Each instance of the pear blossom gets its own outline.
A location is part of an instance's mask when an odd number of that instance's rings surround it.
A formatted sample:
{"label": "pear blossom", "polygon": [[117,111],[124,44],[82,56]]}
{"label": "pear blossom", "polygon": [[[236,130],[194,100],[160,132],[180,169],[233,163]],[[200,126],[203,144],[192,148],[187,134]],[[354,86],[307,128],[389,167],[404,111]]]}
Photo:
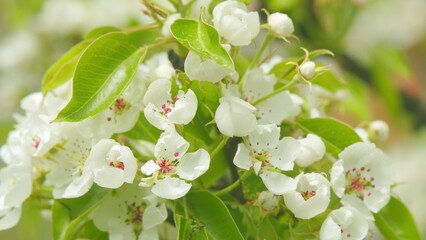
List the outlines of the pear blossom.
{"label": "pear blossom", "polygon": [[226,68],[219,65],[213,60],[200,57],[199,55],[191,51],[190,51],[186,57],[184,66],[185,68],[185,72],[190,80],[194,80],[207,81],[215,83],[221,80],[231,72],[231,69]]}
{"label": "pear blossom", "polygon": [[94,180],[95,183],[102,187],[109,188],[118,188],[125,182],[132,183],[136,174],[137,168],[136,160],[131,151],[127,146],[123,146],[111,139],[103,139],[93,146],[87,159],[86,163],[93,172]]}
{"label": "pear blossom", "polygon": [[368,129],[370,134],[370,138],[373,139],[374,139],[380,142],[383,142],[387,140],[389,133],[389,127],[386,122],[385,122],[381,120],[376,120],[369,123]]}
{"label": "pear blossom", "polygon": [[247,12],[247,8],[245,4],[237,1],[224,1],[216,6],[213,10],[213,20],[214,26],[221,36],[228,40],[230,44],[237,46],[241,46],[250,44],[251,40],[255,38],[259,32],[259,16],[257,12]]}
{"label": "pear blossom", "polygon": [[171,32],[170,27],[174,22],[176,20],[181,18],[181,14],[179,13],[174,13],[176,14],[171,14],[168,16],[167,17],[163,24],[161,31],[162,35],[165,37],[171,37],[173,36]]}
{"label": "pear blossom", "polygon": [[[154,55],[150,58],[145,61],[144,63],[139,65],[138,70],[135,77],[136,79],[140,79],[146,83],[150,83],[158,79],[171,79],[177,73],[172,64],[169,60],[168,55],[165,51]],[[137,84],[140,86],[143,84]]]}
{"label": "pear blossom", "polygon": [[[259,124],[268,124],[272,123],[279,124],[285,119],[289,119],[297,115],[301,112],[300,106],[303,100],[296,95],[292,94],[287,91],[283,91],[255,105],[258,110],[257,114],[259,119]],[[274,86],[277,81],[276,77],[272,74],[268,75],[265,74],[262,68],[255,68],[247,71],[242,80],[243,84],[242,91],[243,99],[248,102],[254,104],[259,99],[273,92],[274,90]]]}
{"label": "pear blossom", "polygon": [[12,207],[17,207],[21,205],[25,199],[29,197],[32,191],[32,186],[31,169],[29,165],[16,164],[12,164],[0,169],[0,209],[4,209]]}
{"label": "pear blossom", "polygon": [[21,206],[17,207],[12,207],[4,208],[0,208],[0,230],[4,230],[9,229],[15,226],[18,222],[21,216],[21,212],[22,212]]}
{"label": "pear blossom", "polygon": [[287,193],[283,195],[286,206],[292,211],[297,218],[308,219],[312,218],[326,210],[330,201],[330,184],[326,178],[322,175],[318,173],[309,173],[307,174],[302,174],[298,175],[295,179],[297,182],[297,186],[295,190],[291,192]]}
{"label": "pear blossom", "polygon": [[273,13],[268,16],[268,25],[270,26],[272,31],[277,34],[287,37],[291,36],[294,31],[294,26],[292,21],[288,16],[287,14],[279,13]]}
{"label": "pear blossom", "polygon": [[299,166],[304,167],[311,165],[314,162],[322,159],[324,155],[326,150],[325,145],[321,138],[314,134],[309,134],[305,137],[307,138],[298,139],[298,140],[302,147],[301,146],[301,151],[300,155],[296,158],[296,162]]}
{"label": "pear blossom", "polygon": [[364,239],[367,235],[369,227],[367,221],[361,213],[357,209],[350,207],[342,207],[338,209],[331,212],[322,225],[320,231],[320,240],[350,240],[359,240]]}
{"label": "pear blossom", "polygon": [[260,205],[260,206],[264,211],[273,212],[278,210],[279,208],[279,196],[272,193],[273,192],[267,191],[263,191],[259,194],[258,199],[258,201]]}
{"label": "pear blossom", "polygon": [[248,135],[256,126],[256,117],[253,113],[257,110],[252,105],[241,99],[237,97],[231,96],[224,96],[219,99],[220,104],[215,113],[215,120],[218,128],[221,133],[227,136],[231,137],[236,136],[240,137]]}
{"label": "pear blossom", "polygon": [[270,192],[279,195],[293,191],[296,189],[296,181],[290,177],[289,177],[279,172],[293,170],[294,165],[294,161],[300,150],[300,145],[298,141],[291,137],[285,137],[280,140],[280,128],[273,124],[268,125],[258,125],[255,130],[248,135],[248,141],[245,143],[240,143],[233,160],[234,164],[238,167],[247,170],[253,169],[255,174],[259,175]]}
{"label": "pear blossom", "polygon": [[307,61],[300,66],[300,70],[299,70],[302,76],[307,80],[309,80],[313,78],[315,74],[315,63],[311,61]]}
{"label": "pear blossom", "polygon": [[358,142],[344,149],[339,155],[339,160],[334,163],[330,171],[331,177],[331,184],[334,191],[339,198],[345,195],[350,195],[361,199],[366,207],[371,211],[376,213],[386,205],[390,198],[390,186],[393,182],[392,171],[390,165],[390,160],[381,150],[376,148],[374,144],[370,143]]}
{"label": "pear blossom", "polygon": [[143,101],[146,106],[144,110],[145,116],[150,123],[157,128],[163,130],[173,124],[188,124],[194,117],[197,110],[198,102],[195,94],[190,88],[186,93],[180,89],[177,95],[172,98],[170,91],[171,91],[171,82],[166,79],[159,79],[150,84],[144,97]]}
{"label": "pear blossom", "polygon": [[152,186],[151,191],[156,195],[162,198],[169,199],[176,199],[185,195],[190,189],[193,184],[185,182],[194,180],[203,174],[208,170],[210,162],[210,157],[207,151],[203,149],[199,149],[195,152],[187,153],[190,144],[172,128],[169,128],[161,135],[154,149],[154,155],[156,159],[147,161],[141,168],[142,173],[150,177],[143,178],[140,184],[141,186],[148,187]]}
{"label": "pear blossom", "polygon": [[159,239],[157,227],[167,219],[167,210],[163,201],[142,188],[141,188],[136,185],[125,184],[122,188],[118,189],[116,194],[111,196],[97,208],[93,212],[91,216],[97,229],[108,232],[110,240],[125,240],[129,239],[152,240]]}

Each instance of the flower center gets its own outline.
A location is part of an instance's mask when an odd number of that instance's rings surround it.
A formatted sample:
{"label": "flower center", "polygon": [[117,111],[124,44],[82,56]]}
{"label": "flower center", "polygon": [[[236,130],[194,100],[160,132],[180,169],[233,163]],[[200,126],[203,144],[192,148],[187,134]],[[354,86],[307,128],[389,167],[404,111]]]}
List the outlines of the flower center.
{"label": "flower center", "polygon": [[310,191],[305,191],[300,193],[304,199],[306,201],[312,197],[314,197],[316,195],[316,191],[314,190]]}
{"label": "flower center", "polygon": [[[163,110],[163,115],[167,117],[168,114],[173,110],[175,106],[175,102],[170,100],[167,100],[166,103],[161,106],[161,107]],[[178,98],[180,97],[176,96],[174,98],[176,101],[180,99]]]}
{"label": "flower center", "polygon": [[267,151],[262,150],[262,152],[257,152],[259,153],[253,152],[252,151],[251,156],[255,159],[261,162],[262,163],[261,166],[264,167],[268,166],[270,163],[270,161],[268,160],[270,157],[270,156]]}
{"label": "flower center", "polygon": [[42,140],[38,137],[34,137],[32,140],[32,147],[35,147],[33,148],[38,149],[40,145],[41,141]]}
{"label": "flower center", "polygon": [[168,172],[172,171],[175,166],[175,164],[171,161],[168,159],[163,159],[158,163],[157,163],[160,168],[160,172],[161,171],[165,173],[169,173]]}
{"label": "flower center", "polygon": [[[116,115],[120,115],[122,114],[124,110],[128,109],[131,106],[121,97],[117,99],[116,99],[114,103],[108,108],[112,111],[113,111],[114,116]],[[112,119],[112,117],[107,117],[107,121],[111,121]]]}
{"label": "flower center", "polygon": [[125,164],[123,162],[119,161],[110,161],[109,164],[109,166],[123,170],[125,169]]}
{"label": "flower center", "polygon": [[130,203],[130,204],[126,202],[127,212],[127,218],[125,219],[125,223],[132,226],[136,236],[140,236],[139,235],[142,230],[142,226],[143,212],[145,210],[145,206],[143,203],[139,204],[137,204],[134,202]]}
{"label": "flower center", "polygon": [[[369,173],[371,170],[364,167],[358,168],[360,169],[355,168],[347,170],[346,174],[346,178],[347,182],[345,193],[352,193],[359,197],[361,199],[365,197],[365,191],[367,191],[371,188],[375,188],[374,182],[375,178],[373,177],[366,178],[364,174]],[[367,192],[367,196],[371,196],[371,192]]]}

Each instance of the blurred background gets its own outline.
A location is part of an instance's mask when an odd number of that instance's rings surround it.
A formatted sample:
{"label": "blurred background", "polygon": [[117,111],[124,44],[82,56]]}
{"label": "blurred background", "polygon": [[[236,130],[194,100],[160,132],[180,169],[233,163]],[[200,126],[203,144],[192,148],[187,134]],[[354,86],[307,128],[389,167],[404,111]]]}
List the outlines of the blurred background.
{"label": "blurred background", "polygon": [[[397,180],[400,184],[394,188],[394,193],[400,197],[411,210],[418,224],[421,233],[426,239],[426,208],[424,204],[426,196],[426,102],[426,0],[266,0],[252,2],[250,9],[255,10],[265,8],[272,12],[285,12],[292,18],[295,25],[295,33],[300,39],[301,45],[309,50],[325,48],[335,52],[335,58],[325,61],[344,82],[349,89],[338,108],[332,108],[332,115],[356,127],[377,119],[386,121],[390,126],[389,140],[380,146],[394,159]],[[8,133],[13,127],[13,112],[19,112],[19,102],[27,94],[40,90],[42,77],[48,67],[72,46],[81,40],[85,33],[95,27],[104,26],[128,27],[151,21],[142,12],[143,6],[136,0],[0,0],[0,145],[4,143]],[[34,206],[38,206],[36,202],[30,201],[24,205],[25,211],[20,223],[14,228],[0,233],[0,239],[50,239],[49,225],[44,212],[34,211]],[[299,57],[302,53],[297,49],[293,53]]]}

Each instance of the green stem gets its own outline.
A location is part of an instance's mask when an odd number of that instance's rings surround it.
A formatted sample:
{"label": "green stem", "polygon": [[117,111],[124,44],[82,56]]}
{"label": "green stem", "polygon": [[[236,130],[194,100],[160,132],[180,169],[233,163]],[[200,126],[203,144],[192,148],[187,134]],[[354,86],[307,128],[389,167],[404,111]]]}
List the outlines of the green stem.
{"label": "green stem", "polygon": [[219,152],[224,146],[229,138],[225,136],[224,135],[222,139],[215,148],[210,154],[210,158],[213,159]]}
{"label": "green stem", "polygon": [[253,60],[252,61],[248,67],[248,69],[252,69],[259,60],[264,51],[269,44],[274,38],[274,36],[269,34],[268,33],[260,49]]}
{"label": "green stem", "polygon": [[161,27],[158,24],[154,23],[146,25],[145,25],[133,27],[123,31],[126,33],[132,33],[145,30],[155,29]]}
{"label": "green stem", "polygon": [[259,99],[254,102],[254,105],[256,105],[264,101],[277,94],[282,92],[283,91],[290,89],[292,87],[298,82],[299,78],[298,77],[294,77],[290,82],[283,86],[277,89],[271,93]]}
{"label": "green stem", "polygon": [[251,174],[250,171],[246,171],[243,175],[241,175],[239,179],[227,187],[223,189],[216,192],[215,193],[217,196],[225,194],[231,191],[237,187],[239,186],[239,184]]}

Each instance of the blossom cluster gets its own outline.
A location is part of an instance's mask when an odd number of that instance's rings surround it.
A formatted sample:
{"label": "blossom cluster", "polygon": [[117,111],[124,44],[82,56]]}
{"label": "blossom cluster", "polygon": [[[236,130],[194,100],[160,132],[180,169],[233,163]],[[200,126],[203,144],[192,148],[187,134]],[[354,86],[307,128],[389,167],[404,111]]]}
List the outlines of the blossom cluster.
{"label": "blossom cluster", "polygon": [[[364,141],[351,144],[334,157],[322,135],[300,131],[294,123],[299,119],[310,119],[326,117],[324,108],[317,99],[333,98],[336,94],[312,82],[324,70],[311,60],[308,52],[302,61],[288,62],[295,72],[289,80],[274,73],[273,69],[285,60],[281,56],[267,57],[261,61],[257,58],[241,72],[228,68],[190,49],[184,60],[183,69],[177,68],[166,52],[156,53],[140,64],[130,84],[110,106],[98,114],[78,122],[55,122],[55,118],[72,98],[72,80],[46,93],[33,93],[22,100],[21,105],[24,113],[16,116],[17,123],[0,152],[3,166],[0,172],[0,229],[11,228],[19,221],[22,203],[32,194],[48,192],[55,200],[78,198],[88,193],[94,184],[102,188],[113,189],[113,194],[88,214],[99,230],[108,232],[110,239],[159,239],[160,224],[165,224],[168,208],[174,210],[169,200],[179,200],[194,188],[199,189],[202,184],[200,177],[211,169],[211,162],[223,146],[213,144],[203,147],[196,144],[197,137],[187,133],[197,117],[201,117],[200,108],[209,109],[208,125],[214,124],[214,133],[208,133],[233,148],[230,161],[242,176],[257,175],[267,191],[259,192],[258,199],[246,199],[258,202],[262,211],[278,214],[281,201],[296,219],[311,219],[331,209],[321,228],[320,239],[364,239],[374,223],[373,213],[377,213],[388,203],[393,180],[388,157],[374,144],[376,140],[384,141],[387,137],[387,125],[382,122],[372,123],[368,129],[357,129]],[[275,38],[283,45],[293,37],[294,27],[292,21],[286,14],[278,13],[268,14],[267,23],[261,26],[258,13],[248,11],[246,5],[237,1],[225,1],[215,7],[210,18],[203,20],[214,26],[222,40],[223,46],[229,53],[245,46],[249,47],[262,29],[266,29],[267,38]],[[140,118],[161,134],[151,142],[133,139],[125,134],[141,123]],[[216,99],[207,99],[190,87],[196,82],[213,86],[220,96]],[[182,16],[176,13],[163,19],[162,32],[164,37],[174,38],[170,26]],[[208,101],[215,101],[216,109],[206,107]],[[339,200],[331,205],[332,191]],[[141,148],[149,148],[148,153],[142,152]],[[328,169],[321,165],[332,164]],[[231,138],[236,140],[226,143]]]}

